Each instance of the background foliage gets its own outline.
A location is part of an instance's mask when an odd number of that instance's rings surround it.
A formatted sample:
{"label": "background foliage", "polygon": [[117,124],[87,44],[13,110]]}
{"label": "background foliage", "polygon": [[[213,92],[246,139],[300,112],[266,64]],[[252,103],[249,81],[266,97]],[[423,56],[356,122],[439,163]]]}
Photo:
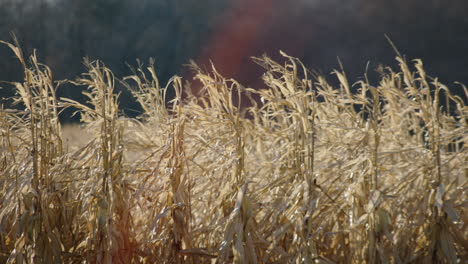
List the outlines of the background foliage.
{"label": "background foliage", "polygon": [[[468,8],[465,0],[397,0],[393,1],[377,0],[320,1],[304,0],[283,1],[271,0],[240,1],[218,0],[143,0],[138,2],[127,0],[0,0],[0,39],[10,41],[10,31],[16,34],[23,49],[28,53],[37,48],[39,59],[51,67],[55,79],[74,78],[83,70],[83,57],[88,56],[92,59],[100,59],[119,76],[132,74],[125,63],[136,64],[135,59],[140,58],[145,62],[150,56],[156,59],[157,71],[163,84],[174,74],[186,74],[183,65],[193,58],[203,65],[212,59],[222,74],[235,78],[246,85],[259,86],[261,70],[250,61],[249,56],[259,56],[265,52],[277,59],[279,48],[299,58],[310,68],[328,71],[337,67],[337,55],[343,63],[348,75],[353,78],[361,78],[369,61],[369,77],[377,79],[374,69],[381,63],[390,65],[396,55],[384,37],[386,33],[402,52],[413,58],[423,58],[429,76],[436,72],[441,80],[449,84],[455,81],[468,83],[467,47],[468,37],[465,31],[468,26],[468,19],[463,11]],[[0,46],[0,81],[22,81],[21,68],[6,47]],[[217,43],[219,36],[234,34],[236,27],[240,30],[240,38],[247,38],[246,29],[255,28],[254,36],[250,38],[248,47],[240,54],[232,51],[240,43]],[[59,95],[82,100],[81,88],[66,85],[57,91]],[[122,109],[139,109],[125,90],[121,100]],[[13,94],[13,89],[3,83],[0,95],[5,98]],[[238,56],[241,65],[233,70],[229,56]],[[218,57],[209,50],[217,50],[223,55]],[[263,14],[263,20],[258,20],[258,14]]]}

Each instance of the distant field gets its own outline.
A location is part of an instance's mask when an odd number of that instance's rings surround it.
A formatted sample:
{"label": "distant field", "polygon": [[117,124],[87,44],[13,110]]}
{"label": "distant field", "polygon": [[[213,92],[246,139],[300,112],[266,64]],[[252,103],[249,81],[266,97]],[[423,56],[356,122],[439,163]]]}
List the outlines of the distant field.
{"label": "distant field", "polygon": [[[407,62],[399,57],[400,69],[383,69],[380,83],[350,82],[344,72],[334,71],[340,87],[333,87],[322,77],[313,74],[298,60],[283,53],[286,63],[278,63],[265,56],[254,60],[266,70],[263,79],[269,89],[255,90],[224,78],[215,71],[205,72],[193,65],[196,77],[202,84],[203,96],[193,96],[182,78],[174,77],[166,87],[160,87],[154,68],[148,67],[123,80],[145,111],[137,120],[120,116],[113,73],[100,62],[87,62],[88,72],[72,82],[89,87],[85,93],[90,101],[84,104],[55,96],[56,84],[48,67],[38,63],[34,55],[26,60],[15,46],[9,45],[24,66],[25,82],[17,84],[19,112],[0,108],[0,263],[461,263],[468,258],[467,198],[468,160],[468,109],[465,98],[452,95],[450,88],[426,76],[421,60]],[[82,124],[62,126],[58,119],[59,110],[71,106],[80,111]],[[168,89],[174,89],[176,97],[167,104],[165,96]]]}

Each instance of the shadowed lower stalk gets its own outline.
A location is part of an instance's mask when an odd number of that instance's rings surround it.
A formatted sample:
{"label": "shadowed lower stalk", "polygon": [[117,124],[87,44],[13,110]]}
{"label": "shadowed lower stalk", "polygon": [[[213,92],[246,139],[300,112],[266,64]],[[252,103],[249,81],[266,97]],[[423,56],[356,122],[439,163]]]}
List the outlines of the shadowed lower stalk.
{"label": "shadowed lower stalk", "polygon": [[368,263],[374,264],[378,262],[378,254],[377,250],[379,246],[378,244],[380,239],[376,226],[379,225],[376,212],[379,209],[382,197],[380,195],[378,184],[378,179],[379,165],[378,158],[380,139],[379,118],[380,120],[380,101],[379,92],[376,87],[371,87],[370,89],[372,96],[372,106],[370,120],[373,137],[372,161],[372,168],[373,168],[369,194],[369,204],[372,204],[372,209],[368,212],[369,216],[369,224],[368,237],[369,241],[368,256]]}

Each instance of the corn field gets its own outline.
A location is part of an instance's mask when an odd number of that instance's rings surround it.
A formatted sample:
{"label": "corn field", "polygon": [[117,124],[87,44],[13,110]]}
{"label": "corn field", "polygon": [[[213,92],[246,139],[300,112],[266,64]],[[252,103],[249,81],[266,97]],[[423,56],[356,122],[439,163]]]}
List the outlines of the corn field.
{"label": "corn field", "polygon": [[[16,109],[0,108],[0,263],[335,263],[464,263],[468,258],[467,196],[468,162],[468,125],[467,88],[459,84],[465,98],[455,95],[449,87],[426,75],[421,59],[408,62],[401,56],[397,57],[399,69],[381,68],[379,83],[372,84],[366,79],[351,84],[342,70],[333,71],[332,77],[340,84],[335,87],[323,76],[312,73],[297,59],[282,53],[285,62],[279,63],[266,56],[253,60],[264,69],[263,80],[268,89],[253,89],[219,75],[214,65],[209,72],[192,63],[195,81],[200,84],[202,95],[193,95],[189,81],[175,75],[166,86],[160,85],[154,65],[137,69],[134,75],[119,79],[100,61],[85,61],[87,71],[70,83],[88,88],[83,92],[89,102],[82,103],[55,95],[61,83],[54,80],[50,69],[39,62],[34,53],[26,59],[18,45],[2,42],[10,47],[24,67],[24,81],[16,84]],[[73,107],[81,119],[82,143],[68,142],[58,118],[61,110]],[[143,110],[138,118],[126,118],[118,107],[119,95],[115,90],[118,81],[129,89]],[[167,93],[176,94],[173,99],[167,98]]]}

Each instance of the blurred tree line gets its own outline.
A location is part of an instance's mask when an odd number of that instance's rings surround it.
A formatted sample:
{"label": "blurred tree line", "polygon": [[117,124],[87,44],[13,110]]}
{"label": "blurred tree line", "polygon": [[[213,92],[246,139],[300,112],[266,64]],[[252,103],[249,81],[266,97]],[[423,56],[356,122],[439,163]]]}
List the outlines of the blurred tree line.
{"label": "blurred tree line", "polygon": [[[159,76],[164,82],[175,74],[180,73],[181,66],[198,53],[204,41],[213,31],[224,3],[216,0],[206,0],[202,6],[195,0],[144,0],[138,1],[120,0],[0,0],[0,40],[11,41],[10,32],[15,34],[25,54],[30,54],[35,48],[40,61],[51,67],[55,79],[73,79],[85,70],[82,62],[84,57],[101,60],[120,77],[131,73],[126,63],[135,66],[138,58],[145,62],[151,57],[155,58]],[[20,65],[7,47],[2,45],[0,49],[0,80],[9,81],[18,81],[22,79],[22,71]],[[77,99],[85,99],[81,95],[81,88],[70,85],[66,85],[57,91],[59,95]],[[134,104],[129,93],[122,89],[124,94],[121,100],[124,108],[133,108]],[[12,95],[13,91],[6,84],[0,84],[3,88],[0,93],[2,99]]]}
{"label": "blurred tree line", "polygon": [[[239,23],[234,19],[226,21],[226,11],[235,6],[236,0],[70,0],[0,0],[0,40],[11,41],[10,32],[15,32],[26,55],[36,48],[41,62],[51,67],[57,79],[72,79],[85,70],[81,62],[84,56],[101,60],[120,77],[131,73],[126,63],[135,65],[137,57],[145,61],[150,57],[155,57],[157,71],[163,83],[173,75],[182,73],[184,64],[202,54],[222,23]],[[308,67],[329,71],[337,66],[337,56],[342,61],[351,81],[363,76],[367,63],[371,62],[369,70],[373,72],[379,63],[392,64],[396,55],[383,35],[388,35],[402,52],[412,58],[422,58],[430,75],[436,75],[446,82],[460,81],[468,84],[468,15],[468,0],[346,0],[323,0],[319,1],[305,0],[284,1],[278,0],[251,0],[269,3],[269,22],[262,26],[255,48],[250,55],[257,56],[264,52],[273,55],[280,49],[301,58]],[[0,80],[17,81],[22,79],[22,72],[19,64],[5,45],[0,47]],[[59,95],[81,100],[81,87],[66,85],[58,91]],[[130,95],[124,93],[121,99],[123,108],[136,108]],[[0,84],[2,101],[14,92],[8,85]],[[248,83],[250,77],[239,76],[241,80]]]}

